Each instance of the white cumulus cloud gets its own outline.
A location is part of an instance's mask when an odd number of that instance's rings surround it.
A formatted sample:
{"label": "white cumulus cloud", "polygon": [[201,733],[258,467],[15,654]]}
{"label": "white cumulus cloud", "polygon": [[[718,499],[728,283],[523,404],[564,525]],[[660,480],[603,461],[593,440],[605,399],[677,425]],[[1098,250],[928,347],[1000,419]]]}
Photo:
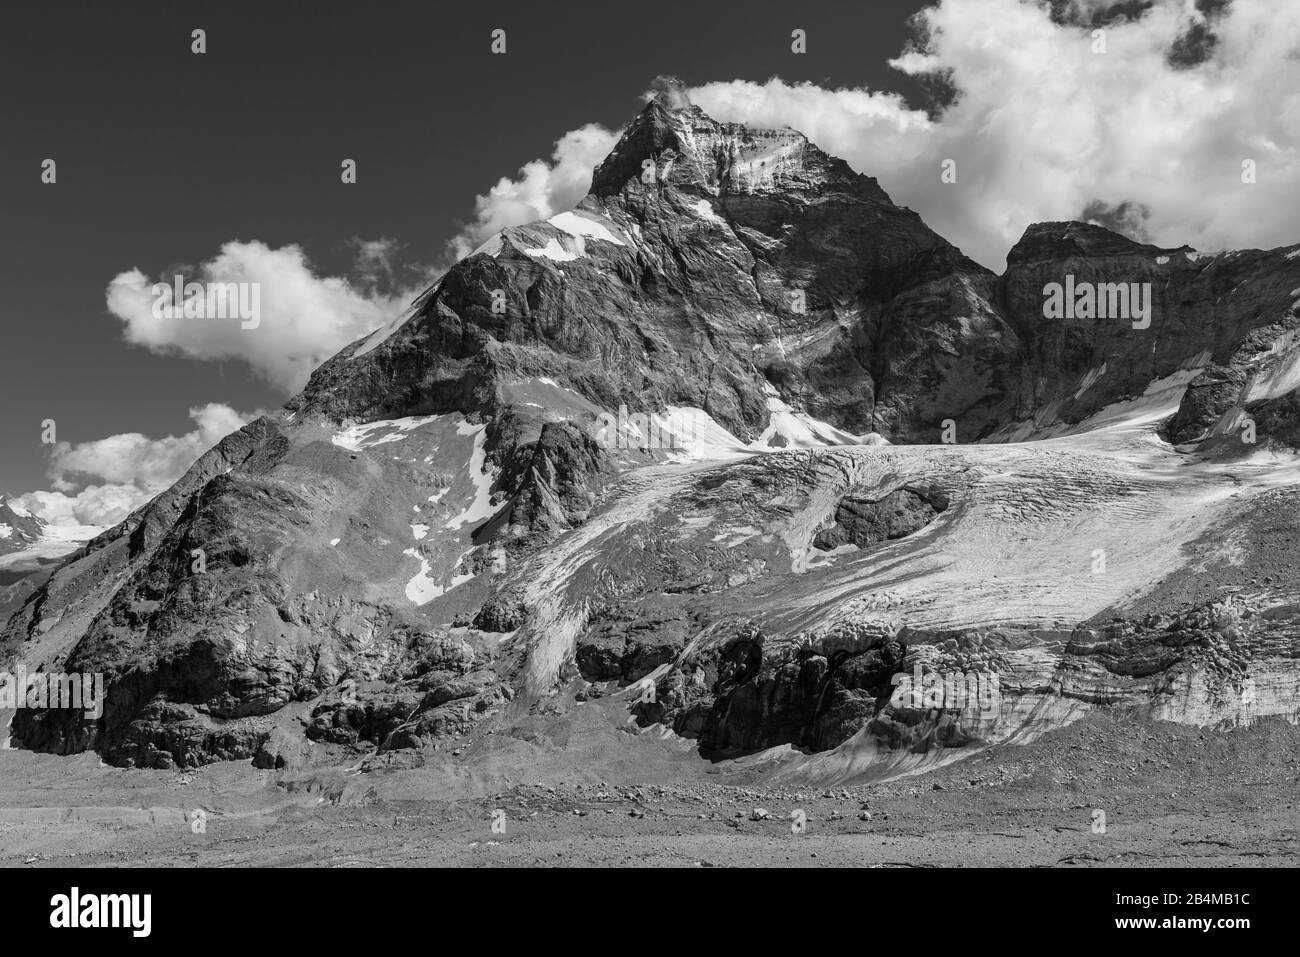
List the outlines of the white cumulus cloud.
{"label": "white cumulus cloud", "polygon": [[453,260],[462,259],[488,238],[504,228],[521,225],[571,209],[587,195],[595,166],[612,150],[620,134],[597,124],[589,124],[565,134],[556,143],[550,159],[537,159],[523,165],[514,179],[503,177],[488,192],[475,198],[474,218],[448,245],[448,257]]}
{"label": "white cumulus cloud", "polygon": [[258,413],[244,415],[224,404],[214,403],[188,410],[196,427],[184,435],[152,439],[139,433],[124,433],[82,443],[58,442],[53,448],[48,472],[52,489],[31,492],[16,498],[15,502],[54,525],[108,526],[118,522],[179,479],[199,457],[226,436],[254,419]]}
{"label": "white cumulus cloud", "polygon": [[359,279],[355,283],[344,277],[316,276],[302,249],[295,244],[273,249],[260,241],[225,243],[218,254],[183,279],[191,283],[257,283],[260,314],[255,324],[230,319],[155,316],[154,282],[172,284],[173,276],[147,277],[139,268],[122,272],[110,282],[106,294],[109,311],[124,323],[125,339],[162,354],[179,354],[201,360],[236,360],[244,362],[288,394],[301,389],[316,366],[351,342],[372,332],[402,312],[424,284],[383,293],[376,279],[392,272],[389,256],[394,246],[391,239],[357,243]]}

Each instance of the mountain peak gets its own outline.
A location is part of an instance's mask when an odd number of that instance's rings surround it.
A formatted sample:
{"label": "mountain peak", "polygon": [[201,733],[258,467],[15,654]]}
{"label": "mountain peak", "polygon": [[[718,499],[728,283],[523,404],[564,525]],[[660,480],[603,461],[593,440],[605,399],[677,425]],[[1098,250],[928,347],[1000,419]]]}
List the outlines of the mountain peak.
{"label": "mountain peak", "polygon": [[690,101],[686,86],[676,77],[659,76],[653,82],[644,108],[632,121],[613,150],[595,171],[590,192],[598,198],[616,195],[627,187],[670,186],[717,195],[724,193],[763,194],[818,191],[828,186],[846,188],[876,202],[891,202],[873,179],[855,173],[846,163],[823,152],[798,131],[787,127],[763,128],[718,121]]}
{"label": "mountain peak", "polygon": [[1167,248],[1139,242],[1114,231],[1098,225],[1075,221],[1057,221],[1031,224],[1008,254],[1007,261],[1009,266],[1054,259],[1085,257],[1101,258],[1136,255],[1156,256],[1195,252],[1190,246]]}
{"label": "mountain peak", "polygon": [[657,77],[652,81],[650,90],[646,95],[647,101],[657,103],[670,112],[691,108],[693,104],[689,96],[685,83],[675,76],[667,75],[662,75]]}

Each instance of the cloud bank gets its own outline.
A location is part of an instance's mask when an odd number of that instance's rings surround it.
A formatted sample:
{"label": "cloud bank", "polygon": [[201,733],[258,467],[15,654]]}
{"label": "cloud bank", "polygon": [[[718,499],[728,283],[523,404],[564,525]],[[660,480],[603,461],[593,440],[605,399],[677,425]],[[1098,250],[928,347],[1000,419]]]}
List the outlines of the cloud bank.
{"label": "cloud bank", "polygon": [[[706,84],[690,92],[694,101],[717,119],[796,127],[825,149],[879,180],[895,201],[915,209],[937,230],[978,260],[1000,271],[1008,249],[1032,222],[1087,218],[1161,245],[1191,244],[1205,250],[1286,245],[1300,238],[1293,211],[1300,207],[1300,5],[1288,0],[1239,0],[1229,5],[1157,0],[1133,19],[1105,14],[1116,5],[1092,2],[1056,7],[1027,0],[945,0],[917,14],[921,42],[889,63],[912,77],[938,77],[956,89],[956,99],[932,119],[891,94],[860,89],[827,90],[807,83],[729,81]],[[946,158],[956,161],[957,183],[941,183],[941,165]],[[1255,161],[1257,183],[1242,182],[1245,160]],[[1092,31],[1104,23],[1104,53]]]}
{"label": "cloud bank", "polygon": [[53,490],[37,491],[14,498],[16,503],[55,525],[109,526],[121,521],[132,511],[177,481],[201,455],[227,435],[253,420],[259,413],[243,415],[225,404],[214,403],[188,410],[197,428],[183,435],[151,439],[139,433],[125,433],[78,444],[59,442],[53,448],[48,472]]}

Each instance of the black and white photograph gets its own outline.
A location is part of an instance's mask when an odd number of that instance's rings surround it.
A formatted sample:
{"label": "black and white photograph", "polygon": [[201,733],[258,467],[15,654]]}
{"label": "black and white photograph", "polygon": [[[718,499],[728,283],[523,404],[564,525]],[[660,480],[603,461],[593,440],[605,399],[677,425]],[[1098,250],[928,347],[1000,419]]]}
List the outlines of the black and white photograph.
{"label": "black and white photograph", "polygon": [[[1291,0],[932,0],[561,3],[50,1],[0,12],[0,860],[6,887],[46,888],[18,916],[30,927],[156,940],[175,911],[160,894],[200,897],[211,875],[326,901],[350,885],[352,907],[383,912],[393,870],[746,870],[771,891],[834,869],[841,892],[885,894],[844,871],[997,869],[1024,888],[1027,919],[1086,877],[1088,925],[1104,940],[1198,933],[1229,947],[1260,928],[1244,879],[1300,864],[1300,4]],[[605,884],[674,908],[672,893],[624,874]]]}

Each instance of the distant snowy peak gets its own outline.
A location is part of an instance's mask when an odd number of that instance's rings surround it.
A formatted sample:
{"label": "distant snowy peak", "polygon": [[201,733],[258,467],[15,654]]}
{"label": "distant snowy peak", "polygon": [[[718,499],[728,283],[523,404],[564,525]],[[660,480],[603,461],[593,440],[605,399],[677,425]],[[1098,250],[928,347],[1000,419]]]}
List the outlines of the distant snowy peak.
{"label": "distant snowy peak", "polygon": [[43,536],[47,523],[20,506],[10,502],[6,496],[0,493],[0,555],[23,549],[40,540]]}
{"label": "distant snowy peak", "polygon": [[60,525],[51,524],[0,494],[0,568],[12,570],[15,562],[46,561],[60,558],[71,553],[106,530],[102,526]]}

